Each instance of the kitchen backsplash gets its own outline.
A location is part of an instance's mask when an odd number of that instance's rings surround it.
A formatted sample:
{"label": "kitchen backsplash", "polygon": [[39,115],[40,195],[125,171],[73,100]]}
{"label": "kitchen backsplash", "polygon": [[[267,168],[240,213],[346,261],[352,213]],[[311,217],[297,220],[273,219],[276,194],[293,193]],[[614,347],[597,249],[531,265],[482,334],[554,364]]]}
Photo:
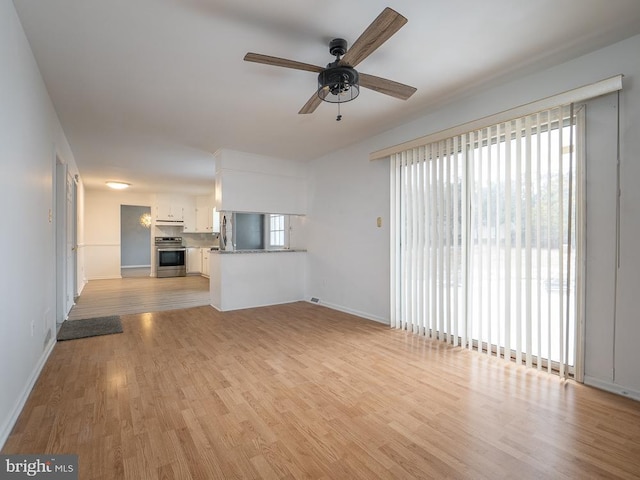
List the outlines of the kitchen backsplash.
{"label": "kitchen backsplash", "polygon": [[218,235],[214,235],[209,233],[184,233],[182,227],[170,226],[155,226],[155,231],[154,236],[180,236],[183,240],[183,245],[191,247],[205,247],[218,246],[219,244]]}

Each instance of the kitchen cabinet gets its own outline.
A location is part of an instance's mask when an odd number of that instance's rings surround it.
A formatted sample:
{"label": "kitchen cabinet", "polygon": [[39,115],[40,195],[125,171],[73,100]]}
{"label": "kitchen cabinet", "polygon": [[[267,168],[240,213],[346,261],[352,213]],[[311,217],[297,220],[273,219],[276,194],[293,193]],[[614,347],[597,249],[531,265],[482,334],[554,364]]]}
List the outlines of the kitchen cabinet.
{"label": "kitchen cabinet", "polygon": [[184,210],[182,205],[174,204],[163,203],[156,206],[156,214],[155,219],[158,221],[183,221],[183,210]]}
{"label": "kitchen cabinet", "polygon": [[212,223],[210,219],[211,206],[202,206],[197,208],[196,209],[196,228],[198,232],[211,233],[212,231]]}
{"label": "kitchen cabinet", "polygon": [[215,234],[219,234],[221,230],[220,229],[221,225],[220,218],[220,214],[215,207],[212,207],[212,216],[211,214],[212,222],[212,227],[211,231]]}
{"label": "kitchen cabinet", "polygon": [[203,248],[202,247],[201,252],[202,275],[208,277],[210,276],[210,248]]}
{"label": "kitchen cabinet", "polygon": [[185,233],[196,233],[198,232],[196,224],[196,208],[194,207],[190,208],[188,207],[183,210],[183,222],[184,220],[183,227]]}
{"label": "kitchen cabinet", "polygon": [[187,247],[186,264],[186,274],[201,274],[202,270],[202,257],[201,248],[193,247]]}
{"label": "kitchen cabinet", "polygon": [[196,223],[196,210],[205,199],[205,204],[213,204],[212,195],[197,197],[199,196],[176,194],[156,194],[153,204],[154,206],[153,214],[157,222],[167,222],[170,224],[182,222],[183,231],[189,233],[199,233]]}
{"label": "kitchen cabinet", "polygon": [[220,233],[213,230],[214,223],[213,219],[215,210],[213,203],[213,196],[198,196],[196,199],[196,231],[206,233]]}

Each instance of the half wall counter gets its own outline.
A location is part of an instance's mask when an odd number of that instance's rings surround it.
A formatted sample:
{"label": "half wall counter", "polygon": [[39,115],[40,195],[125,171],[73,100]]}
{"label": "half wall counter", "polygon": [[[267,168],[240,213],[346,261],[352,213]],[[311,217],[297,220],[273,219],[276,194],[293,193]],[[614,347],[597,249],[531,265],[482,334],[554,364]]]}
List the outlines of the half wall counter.
{"label": "half wall counter", "polygon": [[210,257],[210,301],[212,306],[221,311],[225,311],[294,302],[303,300],[306,263],[306,250],[298,249],[264,249],[260,250],[212,250]]}

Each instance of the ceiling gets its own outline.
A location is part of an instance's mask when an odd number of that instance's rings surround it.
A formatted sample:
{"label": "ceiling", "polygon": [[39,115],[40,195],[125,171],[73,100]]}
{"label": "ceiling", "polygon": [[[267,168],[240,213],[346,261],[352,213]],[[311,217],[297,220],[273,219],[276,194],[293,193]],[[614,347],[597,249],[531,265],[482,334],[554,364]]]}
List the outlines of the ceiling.
{"label": "ceiling", "polygon": [[[108,0],[13,0],[87,188],[104,188],[104,181],[114,179],[132,183],[132,192],[187,191],[197,194],[210,190],[213,182],[213,153],[221,147],[304,162],[397,126],[458,97],[541,68],[545,68],[640,33],[640,0],[369,0],[365,1],[325,0]],[[336,122],[337,105],[324,103],[311,115],[297,114],[316,88],[316,74],[242,61],[248,51],[324,66],[333,59],[328,51],[328,40],[339,36],[352,43],[387,5],[409,19],[404,27],[357,67],[359,71],[417,87],[417,91],[407,102],[362,88],[359,98],[341,107],[342,121]]]}

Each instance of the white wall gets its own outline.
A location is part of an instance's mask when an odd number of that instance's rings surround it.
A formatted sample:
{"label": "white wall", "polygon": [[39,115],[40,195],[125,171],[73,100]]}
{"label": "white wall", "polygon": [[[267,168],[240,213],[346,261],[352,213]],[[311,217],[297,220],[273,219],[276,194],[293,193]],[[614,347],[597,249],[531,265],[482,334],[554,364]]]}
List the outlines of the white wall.
{"label": "white wall", "polygon": [[304,166],[299,162],[292,161],[224,149],[216,152],[215,157],[216,172],[215,205],[218,211],[227,211],[294,214],[305,214],[307,209],[306,200],[306,180]]}
{"label": "white wall", "polygon": [[[309,164],[309,211],[307,218],[305,235],[308,261],[308,297],[317,297],[325,305],[385,323],[389,322],[389,224],[389,165],[385,162],[369,162],[368,157],[370,147],[365,143],[329,155]],[[382,216],[382,227],[377,228],[376,219]]]}
{"label": "white wall", "polygon": [[4,443],[44,363],[55,343],[55,274],[54,219],[49,220],[54,208],[53,179],[56,153],[67,164],[72,175],[77,173],[75,161],[59,122],[11,0],[0,0],[0,203],[4,205],[2,234],[0,238],[1,251],[10,253],[3,256],[0,284],[0,447]]}
{"label": "white wall", "polygon": [[[387,161],[368,162],[368,153],[454,126],[621,73],[625,75],[624,89],[621,93],[621,168],[622,188],[621,211],[621,266],[618,272],[617,298],[610,287],[615,268],[602,272],[590,271],[591,292],[600,296],[599,300],[616,307],[615,330],[613,312],[593,314],[587,311],[587,335],[603,334],[609,338],[589,337],[586,355],[587,380],[604,388],[640,397],[640,324],[637,313],[637,294],[640,283],[640,192],[640,136],[638,130],[640,118],[640,35],[542,72],[486,90],[427,114],[412,122],[358,144],[309,162],[309,211],[306,234],[309,253],[308,296],[319,297],[322,303],[371,318],[388,321],[389,315],[389,178]],[[588,226],[588,245],[598,245],[608,251],[588,249],[587,262],[594,256],[601,257],[598,262],[611,262],[613,243],[607,240],[615,233],[608,224]],[[611,211],[611,194],[615,195],[615,186],[608,175],[602,203],[598,204],[599,215],[615,216],[615,208]],[[375,228],[375,217],[383,215],[383,228]],[[602,199],[590,197],[592,203]],[[595,161],[593,154],[588,161]]]}
{"label": "white wall", "polygon": [[124,205],[152,206],[155,196],[148,194],[137,194],[132,192],[95,190],[86,189],[85,194],[85,202],[84,211],[85,215],[84,250],[86,280],[117,278],[121,277],[121,266],[120,207]]}
{"label": "white wall", "polygon": [[617,92],[589,101],[587,105],[586,127],[587,135],[587,209],[586,213],[587,235],[586,295],[585,306],[587,317],[585,347],[588,354],[585,358],[586,381],[591,382],[595,379],[605,379],[612,383],[614,376],[614,321],[610,321],[615,316],[616,304],[616,214],[617,142]]}

